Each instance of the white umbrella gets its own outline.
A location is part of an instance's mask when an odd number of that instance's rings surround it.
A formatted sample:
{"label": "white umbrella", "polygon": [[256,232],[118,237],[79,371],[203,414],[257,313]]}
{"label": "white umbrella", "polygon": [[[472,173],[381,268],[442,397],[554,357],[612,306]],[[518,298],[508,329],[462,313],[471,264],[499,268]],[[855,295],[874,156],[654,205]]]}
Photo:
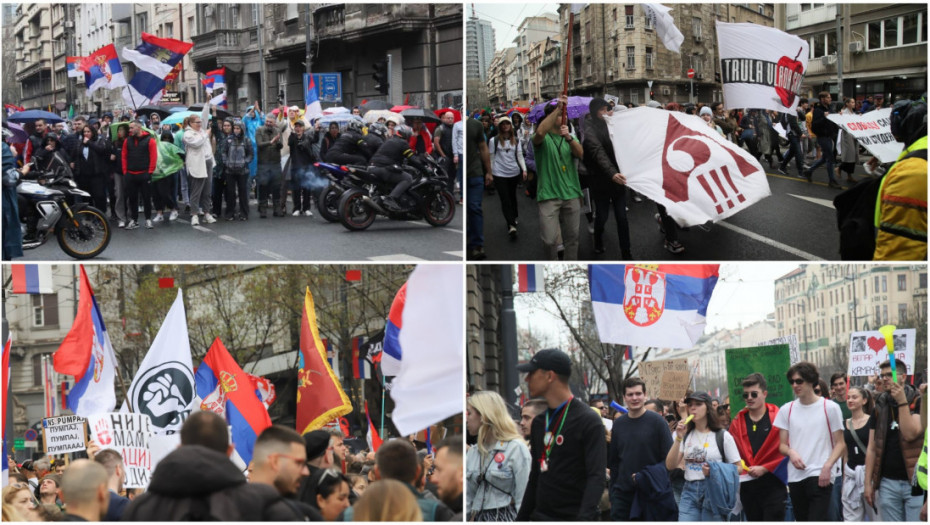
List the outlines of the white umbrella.
{"label": "white umbrella", "polygon": [[332,115],[346,113],[352,113],[348,108],[338,106],[336,107],[328,108],[323,110],[323,115]]}
{"label": "white umbrella", "polygon": [[381,117],[388,121],[393,121],[399,125],[404,123],[405,121],[404,117],[398,113],[387,110],[369,110],[363,117],[366,122],[370,124],[377,122]]}

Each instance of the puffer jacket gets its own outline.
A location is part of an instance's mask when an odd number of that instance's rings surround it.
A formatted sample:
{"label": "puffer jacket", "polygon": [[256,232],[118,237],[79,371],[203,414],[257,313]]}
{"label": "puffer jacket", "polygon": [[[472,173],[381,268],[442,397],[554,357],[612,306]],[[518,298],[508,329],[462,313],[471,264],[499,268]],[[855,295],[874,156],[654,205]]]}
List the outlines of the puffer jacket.
{"label": "puffer jacket", "polygon": [[[876,490],[880,488],[882,459],[886,441],[889,424],[889,419],[892,415],[892,406],[895,402],[889,393],[884,393],[877,398],[875,405],[875,418],[874,441],[875,453],[873,458],[872,485]],[[911,441],[907,441],[902,438],[900,444],[908,479],[913,479],[917,461],[921,453],[923,442],[923,436],[921,435]],[[905,384],[905,395],[909,406],[920,402],[918,391],[910,385]]]}

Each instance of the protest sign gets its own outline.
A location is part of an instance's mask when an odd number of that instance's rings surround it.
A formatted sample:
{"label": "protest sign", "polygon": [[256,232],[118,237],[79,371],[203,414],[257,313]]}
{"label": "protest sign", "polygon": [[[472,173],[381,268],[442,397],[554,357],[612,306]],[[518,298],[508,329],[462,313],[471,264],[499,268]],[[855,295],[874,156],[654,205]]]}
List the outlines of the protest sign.
{"label": "protest sign", "polygon": [[151,420],[148,415],[135,413],[107,413],[91,416],[88,421],[92,436],[101,449],[112,449],[118,451],[122,456],[126,471],[126,479],[124,486],[128,488],[147,488],[154,465],[152,460],[151,445],[153,430]]}
{"label": "protest sign", "polygon": [[[888,351],[884,337],[878,330],[872,331],[852,332],[850,341],[848,377],[865,377],[879,374],[879,364],[889,359]],[[895,360],[903,362],[907,365],[907,375],[914,374],[916,329],[898,329],[893,333]]]}
{"label": "protest sign", "polygon": [[86,439],[85,422],[83,418],[73,415],[43,419],[43,448],[47,454],[61,454],[86,450]]}
{"label": "protest sign", "polygon": [[604,97],[605,101],[609,103],[614,103],[615,105],[620,103],[620,101],[619,97],[613,95],[605,94]]}
{"label": "protest sign", "polygon": [[831,114],[826,117],[838,125],[844,130],[853,135],[858,143],[864,147],[883,163],[895,162],[903,150],[904,144],[896,141],[891,132],[890,125],[890,119],[892,108],[884,108],[859,115]]}
{"label": "protest sign", "polygon": [[778,406],[793,400],[794,396],[789,384],[784,378],[787,371],[791,367],[789,345],[784,344],[762,346],[745,348],[726,349],[725,354],[731,413],[735,416],[739,410],[745,407],[745,403],[742,397],[742,388],[741,384],[744,378],[754,372],[760,372],[766,379],[768,393],[766,402]]}
{"label": "protest sign", "polygon": [[789,345],[790,353],[790,358],[791,366],[801,361],[798,339],[796,334],[790,334],[790,335],[779,337],[758,343],[757,346],[765,346],[787,344]]}
{"label": "protest sign", "polygon": [[[690,376],[690,371],[687,358],[672,359],[642,362],[639,366],[639,372],[640,376],[646,384],[647,397],[652,398],[658,398],[667,400],[678,399],[685,394],[683,390],[678,397],[671,397],[662,390],[664,375],[667,372],[678,373],[679,375],[670,375],[668,387],[674,389],[673,394],[677,393],[679,388],[672,385],[681,385],[681,381],[675,379],[680,379],[682,373],[689,378]],[[687,390],[687,383],[683,386]]]}
{"label": "protest sign", "polygon": [[662,399],[675,400],[679,399],[685,396],[690,383],[690,374],[688,371],[672,370],[667,370],[662,373],[659,390],[662,394]]}

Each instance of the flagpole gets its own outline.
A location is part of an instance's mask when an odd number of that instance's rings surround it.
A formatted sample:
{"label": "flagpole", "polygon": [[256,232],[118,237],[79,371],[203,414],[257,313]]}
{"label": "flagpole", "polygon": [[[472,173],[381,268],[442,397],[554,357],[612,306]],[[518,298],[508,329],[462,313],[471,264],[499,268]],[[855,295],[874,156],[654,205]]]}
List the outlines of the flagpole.
{"label": "flagpole", "polygon": [[385,408],[385,380],[383,372],[382,368],[382,395],[381,416],[379,437],[384,440],[384,430]]}
{"label": "flagpole", "polygon": [[[565,60],[565,68],[563,82],[563,88],[562,95],[567,97],[568,91],[568,84],[570,72],[571,58],[572,35],[574,23],[574,12],[572,4],[569,4],[570,13],[569,14],[569,21]],[[563,126],[567,125],[567,107],[563,107],[562,113],[561,124]]]}

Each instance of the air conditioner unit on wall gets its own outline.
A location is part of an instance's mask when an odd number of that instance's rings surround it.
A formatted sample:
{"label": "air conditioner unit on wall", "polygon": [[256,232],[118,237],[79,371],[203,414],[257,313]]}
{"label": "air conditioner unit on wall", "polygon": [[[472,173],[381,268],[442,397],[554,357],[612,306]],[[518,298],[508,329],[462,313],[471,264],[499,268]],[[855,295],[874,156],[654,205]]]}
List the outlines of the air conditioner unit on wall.
{"label": "air conditioner unit on wall", "polygon": [[858,54],[863,52],[864,48],[862,41],[854,41],[849,43],[849,52]]}
{"label": "air conditioner unit on wall", "polygon": [[833,55],[828,55],[821,57],[822,65],[825,66],[831,66],[836,64],[837,60],[837,58],[835,54]]}

